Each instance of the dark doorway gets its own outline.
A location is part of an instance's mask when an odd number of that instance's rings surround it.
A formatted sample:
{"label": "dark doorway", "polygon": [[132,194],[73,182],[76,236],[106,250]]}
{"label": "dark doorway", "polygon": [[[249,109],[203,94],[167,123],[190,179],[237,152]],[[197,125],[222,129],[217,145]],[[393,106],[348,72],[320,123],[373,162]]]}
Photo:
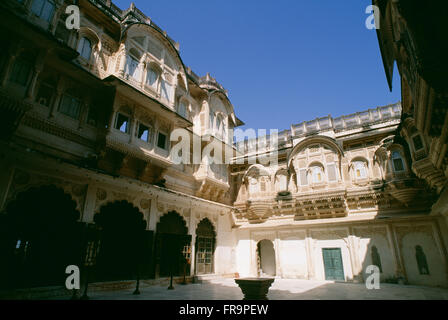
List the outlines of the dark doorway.
{"label": "dark doorway", "polygon": [[151,254],[144,250],[144,241],[143,241],[146,225],[143,215],[139,210],[130,203],[126,201],[117,201],[105,205],[101,207],[100,212],[95,215],[94,220],[97,225],[101,230],[101,242],[97,260],[97,265],[95,278],[100,281],[134,279],[136,276],[137,268],[143,256]]}
{"label": "dark doorway", "polygon": [[325,280],[339,280],[344,281],[345,279],[343,268],[343,264],[342,260],[341,249],[339,248],[331,248],[327,249],[322,249],[324,265],[325,269]]}
{"label": "dark doorway", "polygon": [[16,199],[7,205],[5,213],[1,215],[0,225],[0,266],[1,286],[11,289],[18,288],[57,285],[64,285],[66,276],[65,271],[68,265],[80,265],[83,247],[81,238],[82,224],[77,222],[80,216],[76,208],[76,202],[62,190],[54,186],[32,187],[19,194]]}
{"label": "dark doorway", "polygon": [[257,250],[259,265],[259,272],[260,276],[276,276],[276,268],[275,251],[274,246],[272,241],[264,239],[258,242],[257,246]]}
{"label": "dark doorway", "polygon": [[160,221],[157,225],[156,236],[156,276],[161,277],[167,277],[173,274],[173,276],[182,276],[184,273],[188,275],[190,271],[189,258],[189,254],[191,251],[191,235],[188,235],[188,229],[185,220],[176,212],[172,211],[161,217]]}
{"label": "dark doorway", "polygon": [[212,274],[214,271],[214,255],[216,238],[216,234],[213,225],[209,220],[210,219],[204,218],[198,225],[196,231],[196,242],[195,246],[196,250],[196,274]]}

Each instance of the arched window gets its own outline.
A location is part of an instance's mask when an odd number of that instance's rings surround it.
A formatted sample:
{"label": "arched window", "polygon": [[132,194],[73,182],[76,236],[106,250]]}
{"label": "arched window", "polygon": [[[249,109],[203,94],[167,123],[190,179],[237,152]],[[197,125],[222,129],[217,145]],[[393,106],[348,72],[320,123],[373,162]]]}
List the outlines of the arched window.
{"label": "arched window", "polygon": [[313,166],[312,168],[311,166],[311,171],[312,179],[313,183],[319,183],[323,182],[323,172],[322,167],[318,166]]}
{"label": "arched window", "polygon": [[367,178],[367,174],[366,163],[363,161],[356,161],[354,162],[353,163],[354,173],[355,179],[365,179]]}
{"label": "arched window", "polygon": [[82,37],[79,42],[77,50],[81,57],[85,59],[86,60],[90,60],[92,49],[92,45],[91,41],[87,38],[86,37]]}
{"label": "arched window", "polygon": [[33,14],[42,19],[48,22],[50,22],[51,21],[55,10],[55,6],[54,1],[50,0],[34,0],[32,6],[31,10]]}
{"label": "arched window", "polygon": [[155,89],[157,88],[157,81],[159,77],[159,72],[152,67],[151,67],[148,69],[146,82],[147,84]]}
{"label": "arched window", "polygon": [[392,157],[393,167],[395,172],[399,172],[404,171],[404,165],[403,160],[400,153],[397,151],[393,151],[392,153]]}
{"label": "arched window", "polygon": [[125,73],[133,78],[138,81],[140,81],[140,73],[139,62],[140,56],[138,52],[138,51],[133,48],[132,48],[129,53],[130,53],[127,57],[127,61],[126,66]]}

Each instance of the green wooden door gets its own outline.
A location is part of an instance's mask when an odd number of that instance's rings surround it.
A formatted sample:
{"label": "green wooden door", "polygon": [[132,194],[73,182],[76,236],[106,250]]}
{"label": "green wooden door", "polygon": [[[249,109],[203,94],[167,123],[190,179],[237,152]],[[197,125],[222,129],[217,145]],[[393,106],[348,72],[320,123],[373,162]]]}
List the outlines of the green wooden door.
{"label": "green wooden door", "polygon": [[343,264],[342,260],[341,249],[337,248],[333,248],[329,249],[322,249],[324,265],[325,269],[325,276],[326,280],[345,280],[343,268]]}

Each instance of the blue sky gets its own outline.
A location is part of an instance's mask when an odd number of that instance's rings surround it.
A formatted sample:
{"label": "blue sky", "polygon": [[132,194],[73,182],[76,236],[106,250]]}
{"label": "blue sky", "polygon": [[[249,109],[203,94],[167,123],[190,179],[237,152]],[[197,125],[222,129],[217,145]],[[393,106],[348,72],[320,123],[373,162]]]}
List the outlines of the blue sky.
{"label": "blue sky", "polygon": [[[147,15],[176,41],[180,43],[180,52],[184,63],[200,76],[208,72],[229,91],[229,97],[235,108],[237,116],[247,124],[242,128],[288,129],[290,125],[330,114],[334,117],[400,101],[400,83],[398,72],[394,73],[393,92],[389,92],[384,72],[375,30],[368,30],[365,26],[365,21],[368,16],[365,11],[371,0],[346,0],[342,1],[326,0],[313,1],[295,0],[225,0],[160,1],[134,0],[135,5]],[[121,9],[129,8],[130,1],[123,0],[114,0]]]}

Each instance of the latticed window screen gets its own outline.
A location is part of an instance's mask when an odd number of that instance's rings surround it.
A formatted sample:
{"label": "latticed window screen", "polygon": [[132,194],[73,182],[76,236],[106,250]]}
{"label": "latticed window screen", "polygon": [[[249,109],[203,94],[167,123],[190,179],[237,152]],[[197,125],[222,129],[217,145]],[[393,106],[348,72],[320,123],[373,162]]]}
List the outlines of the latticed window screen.
{"label": "latticed window screen", "polygon": [[337,179],[336,165],[334,164],[329,164],[328,167],[328,177],[329,181],[336,181]]}
{"label": "latticed window screen", "polygon": [[198,247],[198,263],[212,264],[213,246],[213,238],[206,238],[202,237],[198,239],[199,244]]}
{"label": "latticed window screen", "polygon": [[306,169],[302,169],[301,171],[300,169],[300,183],[303,187],[304,186],[308,184],[307,175],[307,171]]}
{"label": "latticed window screen", "polygon": [[185,245],[183,248],[182,253],[187,262],[190,263],[191,259],[191,246],[189,245]]}

